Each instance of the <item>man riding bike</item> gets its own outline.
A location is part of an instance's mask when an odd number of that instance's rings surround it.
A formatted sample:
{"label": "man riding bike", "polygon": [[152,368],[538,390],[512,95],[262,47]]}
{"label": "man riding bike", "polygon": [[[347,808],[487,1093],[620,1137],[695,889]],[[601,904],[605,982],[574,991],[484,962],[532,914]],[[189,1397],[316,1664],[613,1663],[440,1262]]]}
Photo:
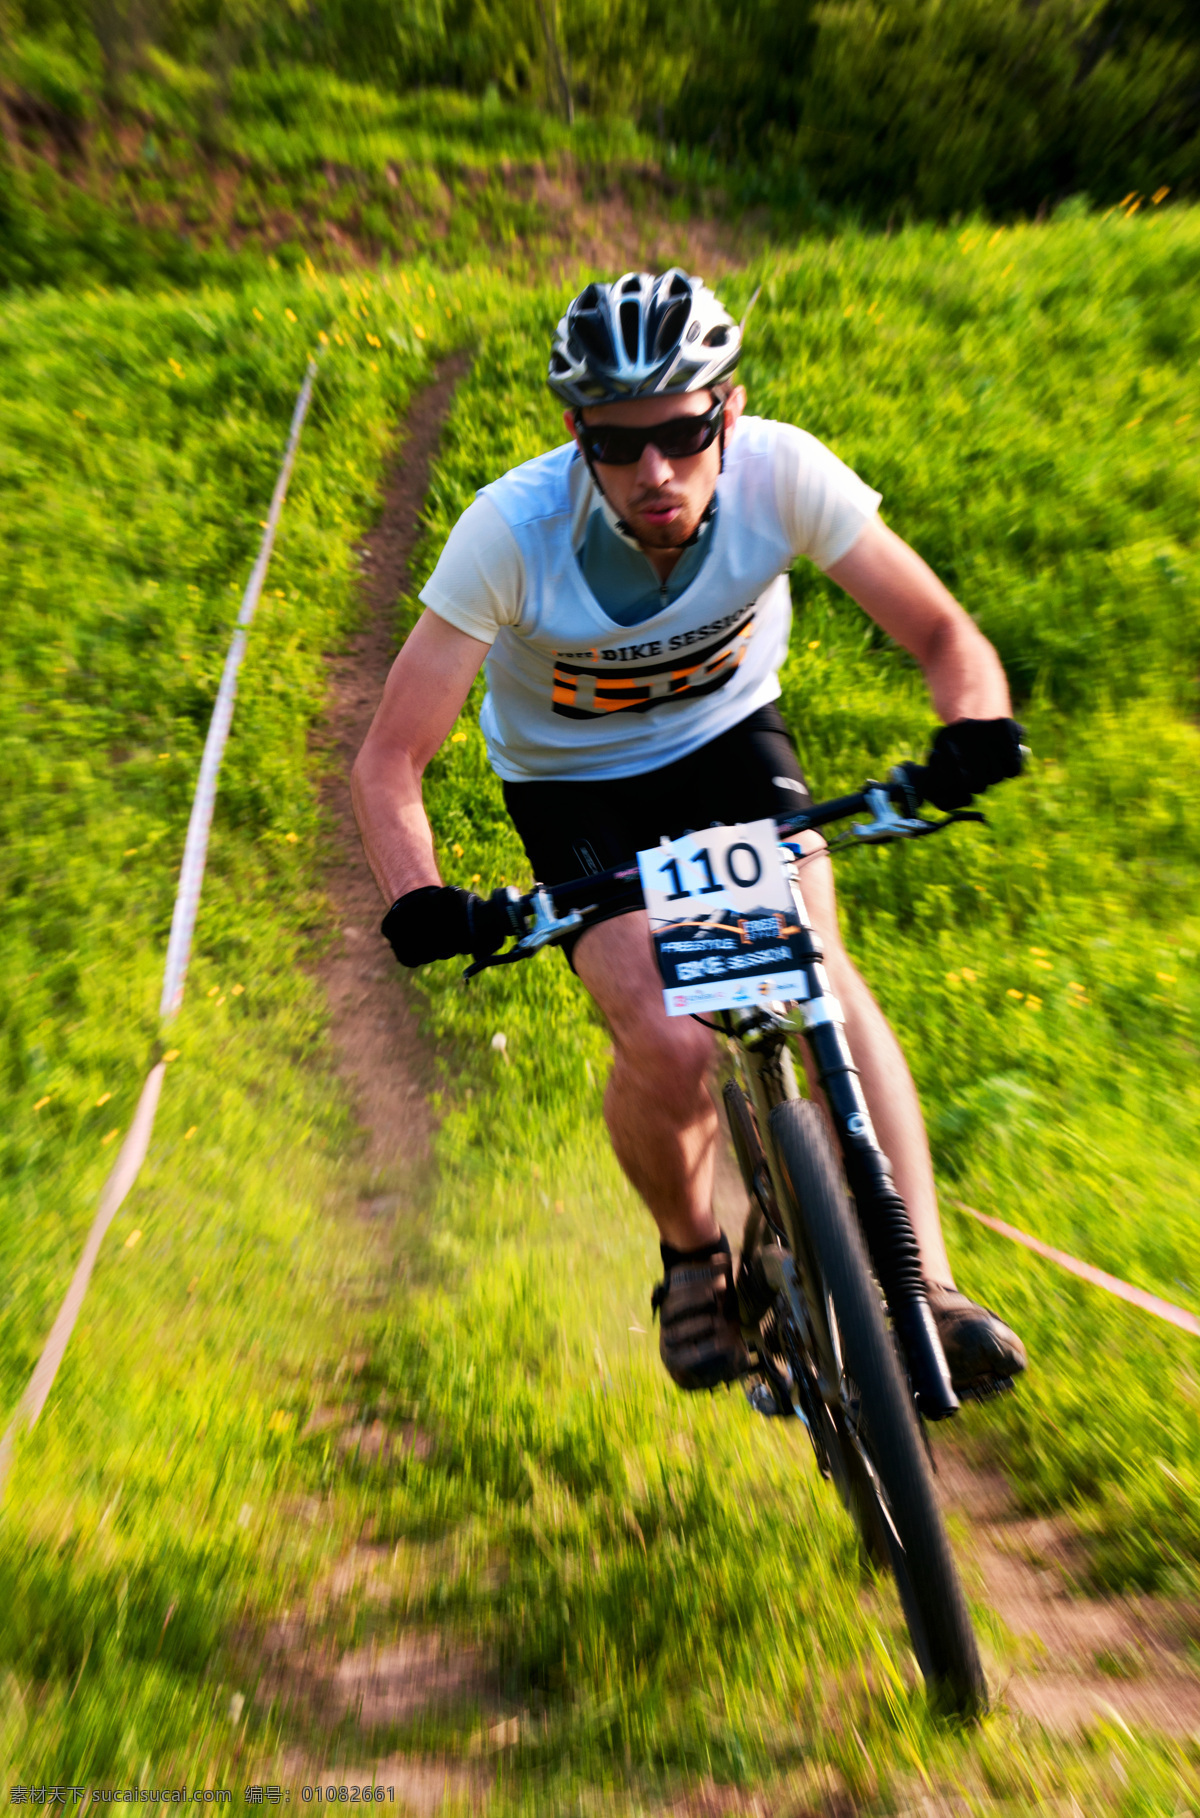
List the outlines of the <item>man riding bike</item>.
{"label": "man riding bike", "polygon": [[[367,858],[390,908],[382,927],[403,965],[496,952],[509,932],[502,907],[441,883],[420,791],[424,768],[451,731],[481,664],[489,682],[480,727],[535,877],[550,882],[602,871],[688,829],[796,812],[810,796],[776,697],[791,624],[787,569],[802,554],[831,576],[920,665],[942,724],[915,782],[926,799],[949,811],[1022,768],[1020,736],[998,654],[919,556],[878,519],[879,496],[812,436],[791,425],[743,415],[747,394],[734,380],[742,331],[702,281],[675,270],[587,285],[557,327],[548,371],[571,440],[485,486],[455,525],[421,597],[426,609],[397,657],[351,782]],[[658,1224],[664,1277],[654,1294],[664,1366],[683,1389],[710,1388],[745,1371],[730,1248],[711,1208],[718,1121],[708,1086],[716,1049],[708,1026],[666,1014],[644,911],[617,911],[563,945],[611,1031],[615,1055],[604,1110],[615,1154]],[[873,1121],[917,1238],[931,1308],[956,1390],[985,1390],[1025,1369],[1024,1347],[999,1317],[957,1291],[942,1235],[929,1151],[915,1088],[895,1036],[841,943],[830,863],[819,834],[803,834],[805,894]]]}

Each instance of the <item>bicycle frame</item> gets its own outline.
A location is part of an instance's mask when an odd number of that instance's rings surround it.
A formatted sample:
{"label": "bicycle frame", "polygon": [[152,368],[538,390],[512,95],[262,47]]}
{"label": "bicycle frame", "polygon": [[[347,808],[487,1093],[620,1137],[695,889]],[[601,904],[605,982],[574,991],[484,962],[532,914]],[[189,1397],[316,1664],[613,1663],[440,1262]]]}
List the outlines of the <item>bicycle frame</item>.
{"label": "bicycle frame", "polygon": [[889,1162],[879,1146],[845,1034],[843,1012],[831,989],[823,962],[823,950],[810,921],[796,874],[799,862],[791,856],[791,886],[802,937],[798,943],[807,990],[788,1016],[781,1006],[718,1012],[718,1024],[740,1047],[776,1203],[783,1203],[785,1188],[768,1134],[770,1113],[782,1101],[799,1095],[787,1039],[792,1033],[802,1036],[831,1116],[868,1249],[902,1345],[919,1408],[926,1417],[938,1421],[959,1409],[925,1295],[918,1249],[907,1210],[892,1181]]}

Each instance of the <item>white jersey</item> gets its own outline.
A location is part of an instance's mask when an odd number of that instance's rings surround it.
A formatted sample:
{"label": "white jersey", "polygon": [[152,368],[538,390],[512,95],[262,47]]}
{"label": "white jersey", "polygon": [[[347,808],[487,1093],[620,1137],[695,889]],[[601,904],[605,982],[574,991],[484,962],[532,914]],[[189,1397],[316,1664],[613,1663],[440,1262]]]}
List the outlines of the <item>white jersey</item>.
{"label": "white jersey", "polygon": [[438,615],[491,646],[486,663],[488,691],[480,718],[491,762],[503,780],[589,780],[634,775],[672,763],[716,737],[779,695],[778,669],[787,652],[791,607],[786,571],[801,553],[827,569],[848,552],[881,499],[819,441],[790,425],[744,416],[727,442],[711,545],[693,582],[659,612],[629,628],[607,616],[584,581],[577,554],[597,493],[573,443],[523,464],[482,490],[455,527],[420,599]]}

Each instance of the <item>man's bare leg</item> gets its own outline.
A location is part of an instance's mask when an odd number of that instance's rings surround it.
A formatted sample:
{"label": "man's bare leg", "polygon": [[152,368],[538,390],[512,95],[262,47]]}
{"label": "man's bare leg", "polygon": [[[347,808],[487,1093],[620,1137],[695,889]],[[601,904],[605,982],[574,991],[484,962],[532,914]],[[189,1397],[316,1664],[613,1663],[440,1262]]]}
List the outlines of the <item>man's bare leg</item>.
{"label": "man's bare leg", "polygon": [[574,955],[577,972],[604,1015],[614,1039],[614,1063],[605,1098],[605,1118],[619,1163],[650,1209],[663,1241],[680,1250],[693,1250],[717,1238],[718,1228],[712,1212],[712,1188],[718,1119],[705,1083],[716,1056],[712,1034],[690,1018],[667,1018],[645,914],[638,911],[595,926],[580,938]]}

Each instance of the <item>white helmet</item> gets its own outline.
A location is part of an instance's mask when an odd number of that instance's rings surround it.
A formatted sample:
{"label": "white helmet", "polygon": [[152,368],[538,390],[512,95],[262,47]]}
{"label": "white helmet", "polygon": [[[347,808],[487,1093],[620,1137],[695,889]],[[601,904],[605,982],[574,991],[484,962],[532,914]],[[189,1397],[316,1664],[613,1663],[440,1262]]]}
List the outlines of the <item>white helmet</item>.
{"label": "white helmet", "polygon": [[632,398],[709,389],[735,370],[741,351],[741,329],[702,280],[674,268],[661,275],[631,273],[610,284],[592,282],[572,302],[556,328],[547,381],[556,395],[577,408]]}

